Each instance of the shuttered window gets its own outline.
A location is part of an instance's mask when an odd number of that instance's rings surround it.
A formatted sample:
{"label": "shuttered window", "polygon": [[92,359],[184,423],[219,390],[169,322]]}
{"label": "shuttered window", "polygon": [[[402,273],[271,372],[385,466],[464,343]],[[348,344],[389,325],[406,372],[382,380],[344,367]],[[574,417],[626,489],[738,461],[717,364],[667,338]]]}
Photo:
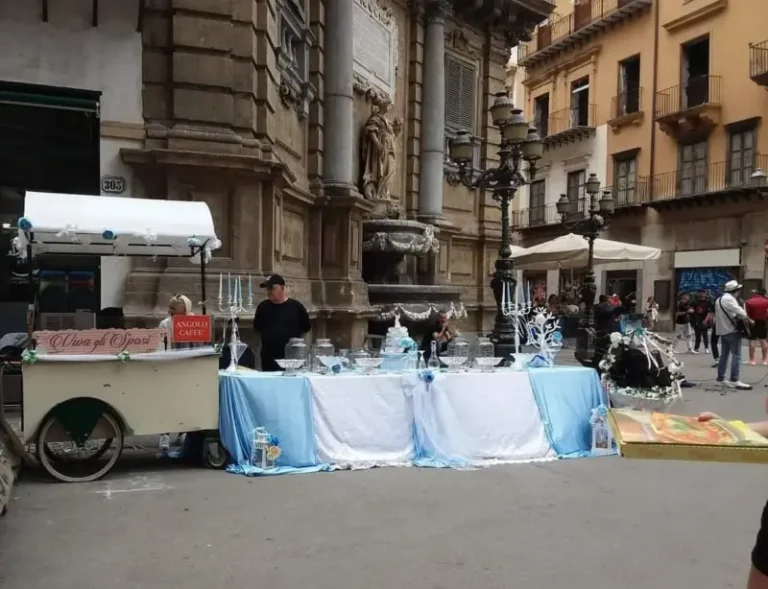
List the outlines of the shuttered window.
{"label": "shuttered window", "polygon": [[471,133],[475,132],[475,114],[477,79],[475,66],[447,54],[445,60],[445,93],[446,99],[445,124],[449,129],[458,130],[465,130]]}

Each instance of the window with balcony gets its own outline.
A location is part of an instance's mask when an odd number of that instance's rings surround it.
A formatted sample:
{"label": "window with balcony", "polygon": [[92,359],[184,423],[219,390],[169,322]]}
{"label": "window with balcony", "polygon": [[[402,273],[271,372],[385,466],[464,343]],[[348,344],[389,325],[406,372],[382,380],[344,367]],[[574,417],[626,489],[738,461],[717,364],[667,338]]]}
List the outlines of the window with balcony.
{"label": "window with balcony", "polygon": [[680,145],[679,152],[678,191],[680,196],[688,196],[705,193],[707,189],[708,179],[707,174],[708,142],[705,140]]}
{"label": "window with balcony", "polygon": [[754,171],[755,161],[755,141],[756,130],[754,126],[736,126],[729,131],[727,153],[728,187],[736,187],[748,185],[751,181],[751,176]]}
{"label": "window with balcony", "polygon": [[580,170],[576,171],[570,172],[567,175],[567,197],[571,205],[571,210],[574,214],[579,210],[578,208],[581,200],[583,199],[583,193],[586,180],[586,170]]}
{"label": "window with balcony", "polygon": [[301,119],[307,117],[309,105],[315,97],[316,89],[309,83],[309,52],[314,41],[314,37],[309,29],[305,11],[304,0],[280,0],[277,4],[278,12],[279,42],[276,48],[277,68],[280,74],[280,96],[284,103],[294,107]]}
{"label": "window with balcony", "polygon": [[539,181],[532,182],[529,187],[529,223],[531,226],[536,225],[540,225],[545,223],[545,210],[546,206],[545,199],[545,180],[537,180]]}
{"label": "window with balcony", "polygon": [[636,200],[636,181],[637,177],[636,170],[636,156],[614,156],[614,192],[615,206],[622,207],[634,204]]}
{"label": "window with balcony", "polygon": [[586,127],[590,126],[590,119],[589,115],[590,111],[589,96],[589,77],[583,77],[571,83],[571,128],[576,127]]}
{"label": "window with balcony", "polygon": [[[476,64],[446,52],[445,61],[445,128],[446,146],[455,137],[457,132],[461,130],[469,132],[474,141],[474,152],[473,166],[476,170],[479,166],[480,141],[476,133],[476,124],[478,75]],[[446,148],[446,159],[450,151]]]}
{"label": "window with balcony", "polygon": [[534,124],[538,131],[540,137],[546,137],[549,133],[549,115],[550,105],[549,94],[548,93],[538,96],[534,100]]}
{"label": "window with balcony", "polygon": [[682,62],[681,66],[683,93],[681,97],[683,110],[711,102],[710,101],[710,45],[709,36],[683,45],[682,50]]}
{"label": "window with balcony", "polygon": [[619,91],[618,96],[616,117],[620,117],[639,112],[640,108],[640,56],[635,56],[624,60],[619,63],[619,78],[618,83]]}

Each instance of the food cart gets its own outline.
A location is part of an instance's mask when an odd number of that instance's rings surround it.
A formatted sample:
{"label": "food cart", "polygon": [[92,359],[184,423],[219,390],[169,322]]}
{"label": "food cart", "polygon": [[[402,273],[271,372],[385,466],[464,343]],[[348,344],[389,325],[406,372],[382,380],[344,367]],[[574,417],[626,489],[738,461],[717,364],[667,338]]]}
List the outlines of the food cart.
{"label": "food cart", "polygon": [[[31,332],[29,348],[23,352],[22,441],[33,444],[40,463],[53,477],[66,482],[90,482],[107,474],[118,460],[128,436],[156,435],[171,432],[206,432],[202,448],[204,464],[211,467],[223,467],[227,457],[218,439],[218,353],[211,344],[211,337],[186,349],[173,349],[173,330],[154,327],[150,329],[98,329]],[[158,200],[27,192],[24,211],[13,243],[16,255],[32,259],[41,254],[84,254],[107,256],[187,257],[199,265],[204,317],[205,311],[205,269],[212,252],[220,247],[208,206],[202,202]]]}

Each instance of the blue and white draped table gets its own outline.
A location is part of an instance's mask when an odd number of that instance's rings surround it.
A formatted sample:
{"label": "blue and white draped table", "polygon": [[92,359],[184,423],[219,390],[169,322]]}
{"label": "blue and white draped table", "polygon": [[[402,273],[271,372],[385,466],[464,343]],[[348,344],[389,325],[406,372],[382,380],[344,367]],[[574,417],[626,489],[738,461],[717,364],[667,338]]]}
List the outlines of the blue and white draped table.
{"label": "blue and white draped table", "polygon": [[[377,466],[413,466],[468,468],[493,464],[536,461],[590,455],[590,411],[603,402],[602,388],[595,370],[578,367],[558,367],[516,371],[448,373],[435,372],[430,383],[417,373],[395,373],[285,376],[258,372],[220,373],[220,429],[222,441],[234,460],[230,471],[246,474],[278,474],[310,472],[340,468],[369,468]],[[274,469],[263,470],[250,464],[253,429],[263,427],[278,438],[282,452]]]}

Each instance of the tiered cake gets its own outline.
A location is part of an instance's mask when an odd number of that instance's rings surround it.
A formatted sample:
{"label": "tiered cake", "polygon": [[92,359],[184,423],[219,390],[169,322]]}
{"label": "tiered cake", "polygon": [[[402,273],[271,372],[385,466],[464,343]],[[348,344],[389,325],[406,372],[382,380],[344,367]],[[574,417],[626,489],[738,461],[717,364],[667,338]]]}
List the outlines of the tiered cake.
{"label": "tiered cake", "polygon": [[389,328],[385,340],[383,352],[389,354],[398,354],[403,352],[403,346],[401,343],[404,338],[409,338],[409,333],[407,328],[402,326],[399,321],[399,316],[396,315],[394,326]]}

